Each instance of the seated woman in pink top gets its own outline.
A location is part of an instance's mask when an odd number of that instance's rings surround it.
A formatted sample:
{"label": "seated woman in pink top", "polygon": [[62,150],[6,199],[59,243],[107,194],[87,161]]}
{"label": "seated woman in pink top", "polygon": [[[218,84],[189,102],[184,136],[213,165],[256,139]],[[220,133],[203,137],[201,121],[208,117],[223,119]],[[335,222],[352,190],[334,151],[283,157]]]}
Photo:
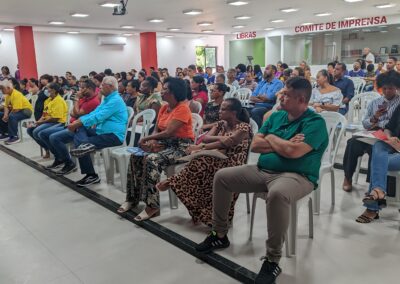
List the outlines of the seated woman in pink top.
{"label": "seated woman in pink top", "polygon": [[203,116],[206,104],[208,103],[208,91],[203,77],[201,76],[194,76],[191,82],[192,94],[192,100],[200,102],[202,106],[202,109],[200,113],[199,112],[200,116]]}

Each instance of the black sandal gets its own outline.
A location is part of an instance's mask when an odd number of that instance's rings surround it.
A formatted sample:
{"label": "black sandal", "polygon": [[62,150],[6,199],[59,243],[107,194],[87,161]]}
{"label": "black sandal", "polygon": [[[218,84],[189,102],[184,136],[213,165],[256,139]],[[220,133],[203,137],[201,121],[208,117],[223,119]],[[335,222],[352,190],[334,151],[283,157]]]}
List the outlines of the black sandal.
{"label": "black sandal", "polygon": [[359,223],[363,223],[363,224],[367,223],[371,223],[374,220],[378,220],[379,218],[379,214],[378,212],[374,212],[376,213],[376,216],[373,218],[367,216],[363,214],[356,218],[358,219],[354,220]]}
{"label": "black sandal", "polygon": [[384,194],[383,198],[379,198],[379,194],[378,190],[374,189],[374,191],[373,189],[369,195],[368,195],[362,200],[365,205],[372,205],[376,203],[377,203],[380,208],[385,208],[387,207],[387,203],[385,198],[386,196],[386,194]]}

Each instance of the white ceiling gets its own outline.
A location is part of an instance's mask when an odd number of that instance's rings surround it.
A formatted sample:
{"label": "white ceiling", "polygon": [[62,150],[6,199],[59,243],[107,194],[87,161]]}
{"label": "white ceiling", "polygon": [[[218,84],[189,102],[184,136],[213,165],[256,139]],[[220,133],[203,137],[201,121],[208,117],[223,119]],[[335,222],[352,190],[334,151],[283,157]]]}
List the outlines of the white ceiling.
{"label": "white ceiling", "polygon": [[[202,29],[213,29],[215,34],[230,34],[236,31],[258,31],[268,27],[282,28],[293,27],[305,22],[320,23],[341,20],[345,17],[362,17],[400,14],[400,0],[366,0],[356,3],[348,3],[341,0],[308,0],[304,1],[294,0],[277,1],[265,0],[249,0],[250,4],[243,6],[235,6],[227,5],[225,0],[203,0],[199,1],[177,0],[129,0],[127,9],[129,14],[122,16],[112,16],[112,8],[103,8],[98,5],[107,1],[100,0],[0,0],[0,28],[11,27],[17,25],[33,25],[35,30],[48,31],[62,31],[77,30],[97,33],[101,31],[113,33],[150,31],[167,32],[167,28],[181,28],[182,30],[174,33],[200,33]],[[195,16],[184,15],[182,11],[186,9],[203,9],[203,14]],[[374,4],[397,3],[397,7],[385,9],[377,9]],[[52,20],[58,20],[65,21],[65,25],[60,27],[53,27],[47,23]],[[299,12],[289,13],[283,13],[278,10],[289,7],[299,8]],[[86,18],[74,18],[69,15],[74,12],[91,14]],[[214,25],[207,27],[199,27],[196,23],[201,21],[212,21]],[[161,18],[166,20],[162,23],[156,24],[147,22],[152,18]],[[249,20],[236,20],[234,16],[247,15],[253,17]],[[133,25],[136,29],[128,31],[121,29],[120,25]],[[316,17],[314,13],[331,12],[332,16]],[[241,29],[233,29],[232,26],[241,24],[247,26]],[[270,23],[275,19],[285,19],[284,23]],[[118,3],[118,0],[108,1]]]}

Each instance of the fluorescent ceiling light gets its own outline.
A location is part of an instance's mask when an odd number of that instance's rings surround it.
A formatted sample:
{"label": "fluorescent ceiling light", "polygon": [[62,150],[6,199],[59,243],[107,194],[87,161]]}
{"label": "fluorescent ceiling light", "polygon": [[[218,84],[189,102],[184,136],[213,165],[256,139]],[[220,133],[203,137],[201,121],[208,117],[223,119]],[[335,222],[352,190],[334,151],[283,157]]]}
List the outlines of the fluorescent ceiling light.
{"label": "fluorescent ceiling light", "polygon": [[113,8],[118,6],[121,4],[117,3],[106,2],[101,4],[100,5],[100,6],[108,8]]}
{"label": "fluorescent ceiling light", "polygon": [[134,35],[131,33],[125,33],[122,35],[128,37]]}
{"label": "fluorescent ceiling light", "polygon": [[171,38],[175,36],[172,35],[166,35],[165,38]]}
{"label": "fluorescent ceiling light", "polygon": [[246,27],[245,25],[236,25],[232,26],[232,28],[239,29]]}
{"label": "fluorescent ceiling light", "polygon": [[169,28],[166,30],[171,31],[179,31],[182,29],[180,28]]}
{"label": "fluorescent ceiling light", "polygon": [[150,19],[149,22],[154,23],[160,23],[165,21],[162,19],[154,18],[156,19]]}
{"label": "fluorescent ceiling light", "polygon": [[246,20],[252,18],[249,16],[243,15],[241,16],[236,16],[235,19],[240,20]]}
{"label": "fluorescent ceiling light", "polygon": [[327,36],[332,36],[334,34],[330,33],[327,33],[323,35]]}
{"label": "fluorescent ceiling light", "polygon": [[202,30],[203,33],[211,33],[215,31],[211,29],[209,30]]}
{"label": "fluorescent ceiling light", "polygon": [[228,6],[229,5],[238,6],[246,5],[250,3],[247,1],[227,1]]}
{"label": "fluorescent ceiling light", "polygon": [[343,0],[346,2],[350,3],[361,2],[365,0]]}
{"label": "fluorescent ceiling light", "polygon": [[198,15],[203,13],[203,10],[199,9],[187,9],[189,10],[185,10],[184,9],[183,14],[190,15]]}
{"label": "fluorescent ceiling light", "polygon": [[84,18],[89,16],[89,14],[79,13],[74,13],[70,15],[73,17],[75,17]]}
{"label": "fluorescent ceiling light", "polygon": [[134,26],[126,25],[122,25],[121,28],[124,29],[134,29]]}
{"label": "fluorescent ceiling light", "polygon": [[266,31],[270,31],[275,29],[272,27],[268,27],[263,29]]}
{"label": "fluorescent ceiling light", "polygon": [[14,29],[12,28],[4,28],[3,31],[14,31]]}
{"label": "fluorescent ceiling light", "polygon": [[320,17],[328,16],[332,15],[332,13],[326,12],[322,13],[317,13],[313,15]]}
{"label": "fluorescent ceiling light", "polygon": [[347,20],[350,20],[359,19],[356,17],[347,17],[343,19]]}
{"label": "fluorescent ceiling light", "polygon": [[200,26],[209,26],[213,24],[213,22],[208,21],[204,21],[202,22],[198,22],[197,25]]}
{"label": "fluorescent ceiling light", "polygon": [[300,24],[303,26],[312,25],[315,23],[307,22],[305,23]]}
{"label": "fluorescent ceiling light", "polygon": [[81,32],[77,31],[69,31],[66,33],[71,34],[78,34]]}
{"label": "fluorescent ceiling light", "polygon": [[300,9],[294,8],[284,8],[279,10],[282,12],[287,13],[295,12],[299,10]]}
{"label": "fluorescent ceiling light", "polygon": [[385,30],[382,30],[379,32],[383,33],[387,33],[389,31]]}
{"label": "fluorescent ceiling light", "polygon": [[54,25],[62,25],[66,23],[62,21],[61,21],[49,21],[49,24]]}
{"label": "fluorescent ceiling light", "polygon": [[277,19],[275,20],[271,20],[272,23],[280,23],[286,21],[282,19]]}
{"label": "fluorescent ceiling light", "polygon": [[386,25],[381,25],[383,26],[378,26],[378,28],[386,28],[388,26]]}
{"label": "fluorescent ceiling light", "polygon": [[385,3],[387,4],[383,4],[375,5],[376,8],[381,8],[379,9],[388,8],[395,7],[396,5],[397,4],[389,3]]}

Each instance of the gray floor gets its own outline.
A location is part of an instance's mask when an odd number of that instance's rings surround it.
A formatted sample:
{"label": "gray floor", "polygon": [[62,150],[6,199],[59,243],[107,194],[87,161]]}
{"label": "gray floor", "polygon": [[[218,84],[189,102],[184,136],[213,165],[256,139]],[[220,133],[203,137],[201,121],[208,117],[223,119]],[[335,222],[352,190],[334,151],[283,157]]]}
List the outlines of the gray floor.
{"label": "gray floor", "polygon": [[[120,282],[139,283],[143,281],[150,283],[201,283],[207,281],[214,283],[234,283],[235,281],[207,265],[127,221],[122,220],[107,210],[25,165],[0,152],[0,178],[2,182],[0,194],[0,250],[2,254],[0,265],[0,283],[105,283]],[[360,175],[360,183],[352,193],[345,193],[340,188],[343,176],[342,171],[336,170],[336,204],[332,207],[330,203],[330,181],[327,175],[323,180],[321,214],[314,217],[314,239],[308,239],[307,212],[305,207],[300,209],[299,215],[297,256],[292,258],[282,258],[281,265],[284,271],[277,284],[348,283],[378,283],[382,279],[389,283],[397,283],[400,248],[400,217],[395,204],[382,212],[380,221],[365,225],[355,223],[354,219],[362,212],[361,198],[367,187],[364,175]],[[253,240],[248,242],[250,218],[246,211],[244,195],[237,203],[233,227],[229,234],[232,246],[220,254],[257,273],[261,264],[259,259],[265,252],[266,227],[265,206],[262,201],[258,202]],[[161,224],[196,242],[202,241],[208,229],[204,226],[193,226],[183,205],[177,210],[169,210],[168,194],[161,194],[161,216],[153,219]],[[120,190],[119,180],[117,175],[115,186],[102,183],[91,188],[117,202],[122,202],[125,196]],[[43,164],[50,163],[39,157],[39,147],[28,139],[24,142],[9,147]],[[74,180],[80,178],[79,172],[67,177]],[[338,158],[344,153],[342,145]],[[170,264],[172,255],[175,262]],[[100,174],[104,177],[100,164]]]}

